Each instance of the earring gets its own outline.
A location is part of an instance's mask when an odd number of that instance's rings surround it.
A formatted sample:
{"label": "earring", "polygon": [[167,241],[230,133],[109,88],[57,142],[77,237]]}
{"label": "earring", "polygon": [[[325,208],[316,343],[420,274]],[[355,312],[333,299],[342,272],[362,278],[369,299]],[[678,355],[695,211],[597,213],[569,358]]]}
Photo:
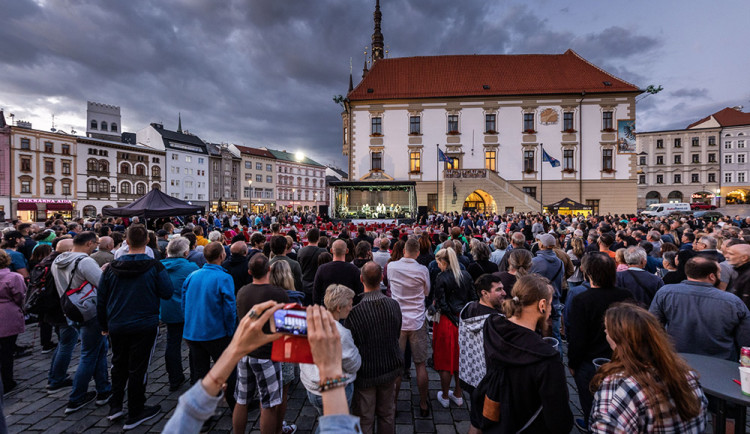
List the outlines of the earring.
{"label": "earring", "polygon": [[541,309],[541,313],[544,314],[546,313],[546,310],[545,309]]}

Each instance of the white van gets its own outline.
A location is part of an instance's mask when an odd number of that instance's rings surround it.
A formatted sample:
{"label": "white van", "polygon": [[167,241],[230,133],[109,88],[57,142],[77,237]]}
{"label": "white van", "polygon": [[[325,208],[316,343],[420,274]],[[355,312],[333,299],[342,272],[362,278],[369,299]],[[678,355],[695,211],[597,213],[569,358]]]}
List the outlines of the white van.
{"label": "white van", "polygon": [[678,212],[689,212],[691,208],[689,203],[656,203],[648,206],[645,210],[641,212],[641,215],[653,217],[660,217],[667,216],[673,213]]}

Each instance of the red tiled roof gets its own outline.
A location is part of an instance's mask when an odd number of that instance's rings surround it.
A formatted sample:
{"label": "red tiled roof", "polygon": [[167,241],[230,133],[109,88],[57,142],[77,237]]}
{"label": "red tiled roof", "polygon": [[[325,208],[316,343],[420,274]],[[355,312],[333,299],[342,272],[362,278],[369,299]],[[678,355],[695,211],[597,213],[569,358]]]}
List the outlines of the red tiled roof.
{"label": "red tiled roof", "polygon": [[242,153],[244,153],[256,156],[269,158],[271,159],[275,159],[275,156],[267,150],[243,146],[235,145],[238,150]]}
{"label": "red tiled roof", "polygon": [[700,120],[689,125],[687,129],[691,128],[707,121],[713,116],[719,124],[723,127],[745,125],[750,125],[750,113],[743,112],[734,108],[727,107],[719,111]]}
{"label": "red tiled roof", "polygon": [[[351,101],[445,97],[490,96],[541,94],[579,94],[583,91],[588,93],[641,92],[639,88],[608,73],[588,62],[571,49],[562,54],[548,55],[456,55],[381,59],[376,61],[367,75],[348,96]],[[612,83],[608,87],[604,82]]]}

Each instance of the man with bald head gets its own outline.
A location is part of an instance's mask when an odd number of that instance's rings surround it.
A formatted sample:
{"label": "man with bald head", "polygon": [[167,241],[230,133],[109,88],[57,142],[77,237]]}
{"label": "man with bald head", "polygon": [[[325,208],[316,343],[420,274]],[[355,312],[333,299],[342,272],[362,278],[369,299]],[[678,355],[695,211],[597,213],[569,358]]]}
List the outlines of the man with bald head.
{"label": "man with bald head", "polygon": [[92,254],[90,257],[95,260],[100,267],[113,261],[114,259],[114,254],[111,252],[114,248],[114,240],[108,236],[104,236],[99,239],[98,251]]}
{"label": "man with bald head", "polygon": [[248,273],[248,251],[246,242],[242,241],[235,241],[230,247],[230,256],[220,265],[231,275],[234,282],[234,291],[236,295],[240,288],[252,281],[251,277]]}
{"label": "man with bald head", "polygon": [[735,244],[725,250],[727,254],[726,258],[738,275],[730,281],[729,286],[732,292],[736,295],[750,308],[750,244]]}
{"label": "man with bald head", "polygon": [[357,296],[355,298],[355,305],[359,300],[359,296],[363,291],[363,286],[360,280],[360,269],[353,264],[345,261],[346,255],[348,251],[347,245],[345,241],[339,239],[334,242],[331,248],[331,253],[334,261],[321,265],[318,269],[315,275],[313,287],[313,303],[319,305],[324,305],[325,292],[329,285],[334,284],[341,284],[353,290]]}
{"label": "man with bald head", "polygon": [[720,282],[720,269],[716,261],[701,256],[697,256],[688,260],[685,265],[686,280],[680,283],[663,286],[656,294],[649,309],[661,322],[672,339],[678,352],[686,352],[705,355],[734,361],[738,360],[740,348],[744,346],[750,346],[750,309],[735,295],[716,288]]}

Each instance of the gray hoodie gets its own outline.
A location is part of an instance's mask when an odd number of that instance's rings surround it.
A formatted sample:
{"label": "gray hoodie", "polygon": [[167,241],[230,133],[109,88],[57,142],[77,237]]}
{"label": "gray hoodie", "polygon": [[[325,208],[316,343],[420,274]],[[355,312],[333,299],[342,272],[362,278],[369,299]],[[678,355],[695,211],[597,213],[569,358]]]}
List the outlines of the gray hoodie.
{"label": "gray hoodie", "polygon": [[96,261],[83,252],[64,252],[55,258],[52,267],[52,273],[58,292],[61,297],[68,287],[76,259],[83,256],[83,259],[79,262],[77,270],[70,287],[75,288],[81,285],[84,281],[88,281],[94,286],[98,286],[102,272]]}

